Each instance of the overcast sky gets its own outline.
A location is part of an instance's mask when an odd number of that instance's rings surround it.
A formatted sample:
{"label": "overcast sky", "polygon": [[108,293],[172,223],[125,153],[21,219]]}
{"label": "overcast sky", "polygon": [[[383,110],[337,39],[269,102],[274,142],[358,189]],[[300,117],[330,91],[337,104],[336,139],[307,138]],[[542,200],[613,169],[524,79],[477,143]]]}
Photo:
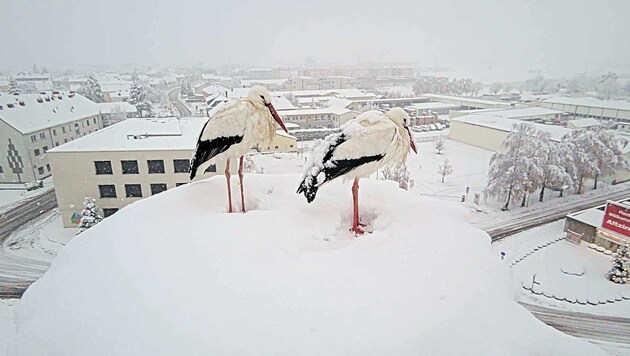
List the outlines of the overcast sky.
{"label": "overcast sky", "polygon": [[91,1],[83,0],[16,0],[4,1],[0,19],[3,54],[0,58],[0,68],[30,69],[33,63],[59,68],[99,64],[189,65],[195,63],[211,66],[226,64],[270,65],[302,62],[309,55],[319,62],[356,63],[358,55],[361,61],[408,61],[428,65],[443,65],[468,70],[486,70],[518,72],[540,69],[546,74],[566,75],[577,71],[626,70],[630,64],[630,0],[543,0],[519,1],[498,0],[330,1],[261,0],[249,1],[222,0],[190,1],[128,0]]}

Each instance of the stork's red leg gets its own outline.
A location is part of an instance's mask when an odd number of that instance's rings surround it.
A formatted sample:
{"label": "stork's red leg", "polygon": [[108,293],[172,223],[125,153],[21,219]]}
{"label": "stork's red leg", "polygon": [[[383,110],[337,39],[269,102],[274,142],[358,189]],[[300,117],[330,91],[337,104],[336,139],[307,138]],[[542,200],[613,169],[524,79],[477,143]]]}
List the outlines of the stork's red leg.
{"label": "stork's red leg", "polygon": [[244,158],[242,155],[240,158],[238,174],[239,175],[240,187],[241,201],[242,203],[241,208],[241,212],[246,212],[244,197],[243,176],[243,164]]}
{"label": "stork's red leg", "polygon": [[355,178],[352,188],[353,200],[353,225],[351,231],[357,234],[362,234],[365,232],[360,225],[359,221],[358,198],[359,183],[358,185],[359,178]]}
{"label": "stork's red leg", "polygon": [[232,203],[231,193],[230,174],[230,159],[227,159],[225,171],[225,174],[227,182],[228,203],[228,213],[232,213],[233,212]]}

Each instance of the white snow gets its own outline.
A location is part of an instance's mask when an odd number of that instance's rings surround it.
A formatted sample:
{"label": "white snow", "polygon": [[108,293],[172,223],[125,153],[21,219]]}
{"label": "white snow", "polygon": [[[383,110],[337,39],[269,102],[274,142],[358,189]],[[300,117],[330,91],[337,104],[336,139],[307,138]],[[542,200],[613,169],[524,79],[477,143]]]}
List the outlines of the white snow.
{"label": "white snow", "polygon": [[0,299],[0,356],[5,356],[7,351],[7,347],[9,343],[15,335],[14,314],[14,307],[20,301],[17,299]]}
{"label": "white snow", "polygon": [[0,212],[4,211],[13,207],[26,199],[34,198],[51,190],[53,186],[52,177],[48,177],[43,180],[44,184],[44,187],[29,191],[26,190],[25,184],[3,184],[0,190]]}
{"label": "white snow", "polygon": [[453,118],[452,117],[451,121],[461,122],[477,126],[487,127],[501,131],[508,132],[512,130],[513,125],[517,124],[526,123],[532,126],[537,130],[551,134],[551,139],[554,141],[560,141],[563,136],[572,130],[559,126],[541,124],[506,118],[505,117],[495,116],[493,112],[490,112],[486,114],[471,114]]}
{"label": "white snow", "polygon": [[247,202],[254,209],[246,214],[225,214],[225,183],[222,176],[179,187],[133,204],[73,239],[59,255],[48,272],[28,289],[16,310],[17,335],[9,347],[9,355],[117,355],[324,354],[533,355],[604,355],[596,347],[547,327],[514,302],[515,289],[499,259],[491,254],[488,235],[464,223],[465,210],[456,204],[422,198],[398,188],[395,183],[366,180],[361,185],[361,214],[374,228],[374,233],[356,239],[347,230],[351,222],[350,185],[333,182],[323,187],[313,205],[294,193],[300,179],[300,175],[247,175],[245,182]]}
{"label": "white snow", "polygon": [[616,100],[601,100],[596,98],[588,97],[555,97],[544,100],[543,103],[582,106],[597,108],[630,111],[630,102],[626,101]]}

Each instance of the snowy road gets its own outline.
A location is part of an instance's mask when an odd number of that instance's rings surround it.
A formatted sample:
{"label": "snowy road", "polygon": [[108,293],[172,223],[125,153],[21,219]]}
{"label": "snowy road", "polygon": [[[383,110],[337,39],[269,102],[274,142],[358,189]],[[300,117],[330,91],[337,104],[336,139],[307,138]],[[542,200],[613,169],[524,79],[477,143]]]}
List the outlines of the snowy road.
{"label": "snowy road", "polygon": [[187,117],[191,116],[191,112],[180,100],[178,96],[178,90],[181,88],[177,87],[169,91],[168,92],[168,96],[171,101],[175,106],[179,112],[181,118],[182,117]]}
{"label": "snowy road", "polygon": [[552,204],[539,206],[529,211],[515,210],[514,214],[498,212],[491,215],[492,219],[488,219],[489,216],[484,216],[484,219],[479,221],[472,221],[473,225],[487,232],[491,237],[493,242],[527,229],[532,227],[537,226],[563,218],[568,214],[603,204],[608,200],[615,200],[630,197],[630,184],[626,183],[619,185],[608,187],[608,192],[603,193],[600,191],[591,191],[589,195],[580,196],[580,199],[563,201],[561,204]]}
{"label": "snowy road", "polygon": [[623,318],[590,314],[577,312],[552,309],[521,302],[519,303],[528,310],[535,316],[546,324],[566,333],[577,337],[589,339],[628,345],[630,350],[630,318]]}

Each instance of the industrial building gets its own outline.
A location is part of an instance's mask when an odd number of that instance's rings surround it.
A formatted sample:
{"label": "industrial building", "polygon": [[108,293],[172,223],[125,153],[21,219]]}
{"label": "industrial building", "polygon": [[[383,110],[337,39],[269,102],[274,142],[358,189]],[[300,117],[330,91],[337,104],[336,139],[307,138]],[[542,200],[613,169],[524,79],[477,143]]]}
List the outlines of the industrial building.
{"label": "industrial building", "polygon": [[624,246],[630,238],[630,199],[615,202],[611,201],[604,205],[567,215],[564,228],[568,240],[578,243],[582,241],[595,244],[613,252],[617,250],[620,246]]}
{"label": "industrial building", "polygon": [[544,100],[539,104],[543,107],[563,111],[569,113],[574,118],[594,118],[603,121],[609,121],[617,125],[619,130],[630,131],[630,102],[611,100],[600,100],[595,98],[585,97],[578,98],[572,97],[556,97]]}

